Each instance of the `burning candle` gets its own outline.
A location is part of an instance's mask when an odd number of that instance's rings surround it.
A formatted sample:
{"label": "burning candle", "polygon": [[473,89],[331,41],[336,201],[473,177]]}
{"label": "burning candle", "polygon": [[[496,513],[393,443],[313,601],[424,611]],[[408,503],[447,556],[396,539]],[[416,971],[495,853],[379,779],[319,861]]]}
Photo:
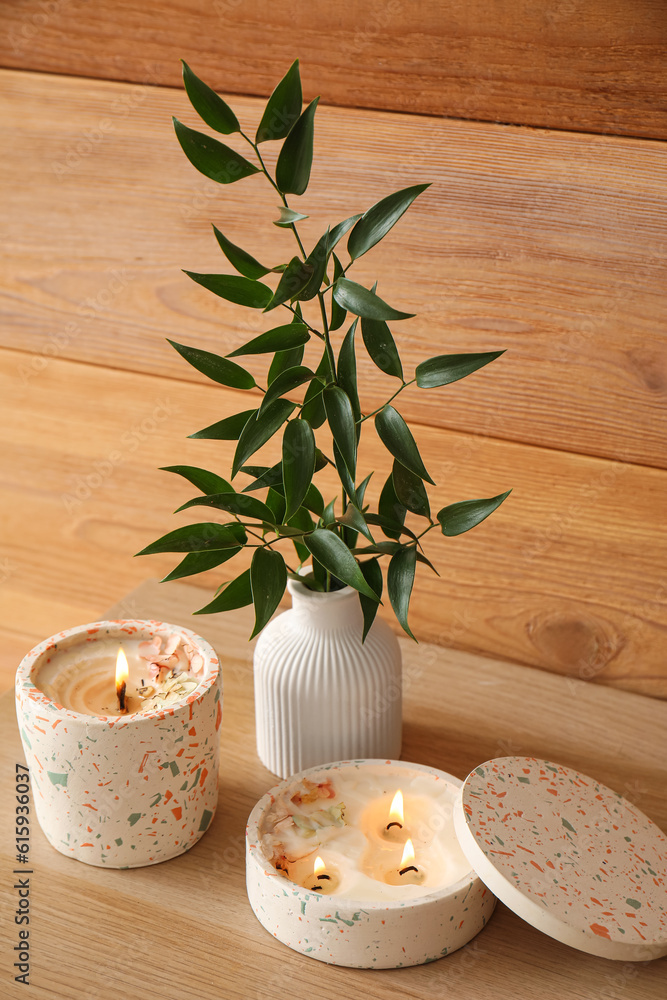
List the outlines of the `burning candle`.
{"label": "burning candle", "polygon": [[[335,783],[326,781],[312,786],[307,779],[302,788],[291,788],[289,796],[278,798],[267,822],[264,843],[275,865],[294,882],[306,888],[320,886],[312,858],[327,856],[326,872],[336,871],[336,881],[328,880],[327,894],[363,901],[417,898],[461,877],[471,868],[458,844],[453,827],[451,794],[445,783],[435,784],[418,772],[398,790],[381,769],[364,774],[362,781],[353,769],[337,775]],[[415,843],[419,848],[420,861],[415,865]]]}
{"label": "burning candle", "polygon": [[[302,884],[298,877],[295,879],[306,888],[312,891],[327,895],[334,893],[338,887],[340,880],[338,873],[327,865],[319,854],[315,859],[312,873],[306,877]],[[288,872],[290,878],[294,879],[296,872]]]}
{"label": "burning candle", "polygon": [[403,829],[404,823],[404,804],[402,791],[399,789],[393,797],[390,808],[387,823],[381,831],[381,836],[388,841],[394,843],[404,839]]}
{"label": "burning candle", "polygon": [[17,714],[26,758],[32,774],[37,818],[49,842],[60,851],[90,864],[113,867],[134,867],[164,860],[184,852],[203,835],[213,816],[217,801],[218,731],[222,718],[219,662],[208,643],[187,629],[158,622],[122,621],[96,623],[68,630],[41,643],[24,658],[16,675]]}
{"label": "burning candle", "polygon": [[391,885],[422,885],[427,877],[426,871],[415,864],[415,853],[412,841],[408,838],[405,843],[402,853],[400,862],[397,868],[388,869],[384,876],[384,881]]}
{"label": "burning candle", "polygon": [[121,714],[127,713],[126,702],[126,690],[129,671],[127,659],[122,647],[120,647],[117,657],[115,677],[116,690],[118,701],[119,710]]}
{"label": "burning candle", "polygon": [[336,764],[311,769],[281,783],[258,802],[249,819],[247,834],[247,885],[250,904],[261,923],[274,936],[296,950],[324,961],[346,966],[386,968],[432,960],[459,948],[480,930],[492,912],[496,901],[472,870],[460,847],[453,826],[453,808],[462,783],[446,773],[418,765],[374,760]]}

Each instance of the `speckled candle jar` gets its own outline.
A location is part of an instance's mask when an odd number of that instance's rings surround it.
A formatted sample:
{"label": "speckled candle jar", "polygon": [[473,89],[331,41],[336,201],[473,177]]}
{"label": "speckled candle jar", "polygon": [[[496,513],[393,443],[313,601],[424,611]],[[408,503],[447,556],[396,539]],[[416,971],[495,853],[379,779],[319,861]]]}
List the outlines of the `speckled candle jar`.
{"label": "speckled candle jar", "polygon": [[459,793],[463,782],[447,773],[420,765],[397,761],[364,760],[337,763],[309,769],[291,777],[270,791],[257,804],[250,815],[246,835],[246,868],[248,897],[255,915],[267,931],[294,950],[324,962],[347,967],[383,969],[421,964],[441,958],[462,947],[483,928],[493,912],[496,899],[472,870],[456,880],[417,898],[362,901],[339,895],[322,895],[299,886],[274,867],[263,844],[273,822],[272,807],[283,795],[301,787],[304,778],[316,783],[330,781],[335,789],[337,775],[348,774],[351,770],[375,776],[380,768],[385,768],[388,788],[407,787],[415,776],[431,779],[437,795],[446,802],[447,827],[443,835],[455,842],[452,819],[452,804]]}
{"label": "speckled candle jar", "polygon": [[[61,853],[92,865],[115,868],[136,867],[158,863],[184,853],[199,840],[209,825],[216,809],[221,711],[221,682],[219,661],[209,644],[189,630],[159,621],[101,621],[64,631],[40,643],[22,661],[16,676],[17,717],[26,759],[29,766],[37,819],[48,841]],[[58,651],[112,637],[119,640],[165,638],[176,633],[204,658],[197,690],[167,707],[119,717],[84,715],[64,708],[39,690],[39,671]]]}

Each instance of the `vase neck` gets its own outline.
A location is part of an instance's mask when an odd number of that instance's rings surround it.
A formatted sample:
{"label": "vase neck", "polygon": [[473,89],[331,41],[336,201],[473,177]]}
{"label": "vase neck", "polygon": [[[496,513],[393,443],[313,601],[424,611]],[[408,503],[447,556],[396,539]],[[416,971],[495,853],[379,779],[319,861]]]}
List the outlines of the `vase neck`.
{"label": "vase neck", "polygon": [[298,581],[288,580],[288,587],[292,600],[293,613],[299,623],[305,626],[326,630],[333,629],[350,628],[361,629],[363,622],[363,616],[357,591],[350,587],[326,593],[311,591]]}

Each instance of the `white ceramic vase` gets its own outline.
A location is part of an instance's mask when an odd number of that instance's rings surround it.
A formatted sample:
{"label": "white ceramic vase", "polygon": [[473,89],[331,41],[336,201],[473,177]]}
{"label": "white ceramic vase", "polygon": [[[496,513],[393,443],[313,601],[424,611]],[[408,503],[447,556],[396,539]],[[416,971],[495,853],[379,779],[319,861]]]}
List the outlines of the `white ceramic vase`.
{"label": "white ceramic vase", "polygon": [[396,759],[400,756],[402,721],[402,675],[399,643],[388,625],[378,617],[362,645],[363,618],[358,593],[351,587],[329,593],[312,592],[298,581],[289,580],[288,587],[294,606],[271,621],[259,636],[254,655],[254,676],[257,745],[259,758],[270,771],[283,778],[301,770],[328,762],[364,758]]}

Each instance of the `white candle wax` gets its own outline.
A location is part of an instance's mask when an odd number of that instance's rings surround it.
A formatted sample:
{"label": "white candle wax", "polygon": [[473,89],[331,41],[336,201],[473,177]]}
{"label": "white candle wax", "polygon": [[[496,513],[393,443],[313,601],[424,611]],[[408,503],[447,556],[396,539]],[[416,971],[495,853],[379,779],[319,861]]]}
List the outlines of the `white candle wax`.
{"label": "white candle wax", "polygon": [[[34,680],[35,685],[54,701],[71,711],[92,716],[118,717],[125,714],[141,714],[157,707],[167,706],[195,692],[199,684],[184,646],[181,641],[172,654],[165,655],[167,637],[160,644],[162,652],[156,653],[167,662],[158,672],[152,665],[151,654],[159,648],[142,638],[125,637],[121,640],[109,637],[100,637],[93,642],[61,648],[56,646],[44,660]],[[119,647],[125,652],[129,670],[126,699],[127,713],[120,712],[115,681],[116,661]]]}
{"label": "white candle wax", "polygon": [[[454,830],[452,815],[456,789],[428,772],[406,772],[403,776],[380,765],[336,772],[314,788],[308,783],[290,787],[277,797],[263,824],[262,848],[266,856],[295,883],[311,888],[316,857],[321,856],[327,871],[335,872],[336,879],[321,881],[321,893],[362,902],[416,899],[455,883],[469,872],[470,866],[459,845]],[[403,837],[386,839],[383,835],[388,823],[392,800],[398,788],[403,791],[404,809]],[[409,836],[416,852],[414,864],[424,877],[420,885],[401,881],[403,847]]]}

